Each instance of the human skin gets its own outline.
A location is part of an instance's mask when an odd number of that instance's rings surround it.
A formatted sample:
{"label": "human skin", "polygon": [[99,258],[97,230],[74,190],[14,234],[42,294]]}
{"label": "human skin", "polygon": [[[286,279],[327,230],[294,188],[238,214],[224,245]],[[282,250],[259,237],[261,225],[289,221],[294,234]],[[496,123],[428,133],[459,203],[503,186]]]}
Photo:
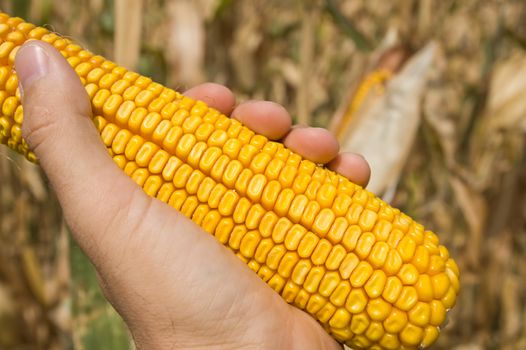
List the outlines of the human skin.
{"label": "human skin", "polygon": [[[105,295],[126,322],[139,349],[337,349],[341,348],[312,317],[286,303],[238,258],[190,220],[166,204],[150,197],[117,167],[108,154],[91,120],[91,107],[85,90],[76,74],[63,57],[52,46],[34,41],[24,45],[17,55],[15,66],[20,81],[24,111],[23,135],[37,156],[60,202],[64,215],[74,238],[95,266]],[[220,85],[207,83],[188,90],[185,95],[201,100],[273,140],[280,140],[289,148],[314,162],[323,163],[358,184],[366,185],[370,174],[369,167],[362,157],[351,153],[340,154],[337,140],[323,128],[291,127],[291,117],[284,108],[272,102],[252,101],[237,104],[231,91]]]}

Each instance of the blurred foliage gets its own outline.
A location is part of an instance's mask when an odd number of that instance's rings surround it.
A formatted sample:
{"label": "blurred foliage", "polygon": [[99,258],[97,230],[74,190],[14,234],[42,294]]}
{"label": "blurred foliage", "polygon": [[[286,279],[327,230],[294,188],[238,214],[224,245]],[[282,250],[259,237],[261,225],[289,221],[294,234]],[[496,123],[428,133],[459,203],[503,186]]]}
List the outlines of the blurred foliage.
{"label": "blurred foliage", "polygon": [[[526,3],[522,0],[393,0],[317,0],[306,2],[287,0],[144,0],[141,52],[137,67],[141,72],[180,90],[206,80],[222,83],[233,89],[239,101],[250,99],[270,99],[285,105],[298,122],[327,127],[337,111],[347,106],[357,84],[375,68],[375,58],[391,34],[397,33],[397,41],[410,55],[434,40],[439,48],[418,111],[421,121],[400,178],[394,185],[393,203],[438,233],[460,264],[463,292],[435,349],[526,349],[526,110],[520,101],[525,101],[526,29]],[[1,150],[0,161],[0,349],[117,349],[131,346],[121,322],[102,298],[92,269],[75,246],[70,247],[57,204],[39,171],[6,150]],[[0,0],[0,8],[70,36],[93,51],[114,58],[114,0]]]}

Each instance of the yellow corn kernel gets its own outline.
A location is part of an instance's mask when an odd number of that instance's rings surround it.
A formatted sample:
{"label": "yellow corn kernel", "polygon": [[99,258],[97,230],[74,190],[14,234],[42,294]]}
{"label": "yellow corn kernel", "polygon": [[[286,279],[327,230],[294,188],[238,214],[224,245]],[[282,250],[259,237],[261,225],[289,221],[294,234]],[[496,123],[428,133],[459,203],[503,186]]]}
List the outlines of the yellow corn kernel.
{"label": "yellow corn kernel", "polygon": [[158,199],[166,203],[168,202],[170,197],[175,190],[175,186],[171,183],[167,183],[165,182],[160,188],[158,193],[157,196]]}
{"label": "yellow corn kernel", "polygon": [[250,164],[250,168],[255,174],[259,174],[264,173],[265,170],[268,164],[272,158],[269,154],[262,152],[255,156]]}
{"label": "yellow corn kernel", "polygon": [[348,326],[350,322],[351,318],[351,314],[344,308],[338,308],[335,312],[330,321],[329,320],[329,325],[334,328],[338,329],[342,329]]}
{"label": "yellow corn kernel", "polygon": [[[225,244],[229,241],[230,237],[230,235],[235,225],[235,224],[231,218],[224,218],[222,219],[221,219],[215,231],[215,236],[217,240],[224,244]],[[256,254],[255,257],[257,256]]]}
{"label": "yellow corn kernel", "polygon": [[166,139],[169,131],[170,131],[172,126],[170,121],[166,120],[162,120],[157,126],[154,131],[151,137],[152,141],[158,145],[162,145],[164,140]]}
{"label": "yellow corn kernel", "polygon": [[277,270],[280,275],[285,278],[289,278],[291,275],[292,271],[299,260],[299,255],[295,252],[286,252],[280,262],[279,266],[278,266]]}
{"label": "yellow corn kernel", "polygon": [[[305,193],[311,181],[311,177],[308,175],[304,173],[298,173],[294,180],[292,184],[292,188],[296,194],[301,194]],[[327,203],[325,203],[325,206],[327,206]],[[324,200],[327,201],[327,199]]]}
{"label": "yellow corn kernel", "polygon": [[339,271],[341,275],[344,279],[348,279],[351,275],[354,270],[358,265],[360,261],[358,257],[353,253],[348,253],[342,262],[340,266]]}
{"label": "yellow corn kernel", "polygon": [[439,335],[439,328],[437,327],[431,326],[427,326],[424,330],[424,336],[421,342],[421,346],[425,348],[430,346],[434,344],[436,341]]}
{"label": "yellow corn kernel", "polygon": [[163,183],[161,176],[157,176],[153,175],[155,176],[149,176],[144,185],[143,188],[148,195],[154,197],[156,196]]}
{"label": "yellow corn kernel", "polygon": [[401,340],[403,344],[405,344],[409,346],[415,346],[419,344],[423,338],[424,334],[424,330],[421,328],[414,325],[410,323],[408,323],[405,327],[400,333],[400,340]]}
{"label": "yellow corn kernel", "polygon": [[291,227],[289,226],[291,225],[290,221],[286,220],[286,224],[290,229],[288,227],[285,231],[287,232],[284,241],[285,246],[288,250],[295,251],[297,250],[300,243],[303,237],[307,232],[305,228],[300,225],[295,224]]}
{"label": "yellow corn kernel", "polygon": [[390,333],[395,334],[399,333],[406,325],[408,321],[407,314],[399,309],[393,308],[389,316],[384,320],[383,324],[386,331]]}
{"label": "yellow corn kernel", "polygon": [[[450,280],[451,286],[455,291],[458,295],[458,293],[460,289],[460,282],[458,278],[452,270],[448,268],[446,268],[446,273],[448,277]],[[21,134],[20,132],[20,136],[21,138]]]}
{"label": "yellow corn kernel", "polygon": [[401,268],[397,275],[403,283],[403,284],[408,285],[412,285],[416,283],[418,279],[419,275],[419,274],[415,266],[411,264],[403,264]]}
{"label": "yellow corn kernel", "polygon": [[342,262],[346,256],[346,252],[345,248],[341,245],[335,245],[330,252],[325,263],[326,268],[329,270],[338,270]]}
{"label": "yellow corn kernel", "polygon": [[198,127],[198,126],[202,124],[202,118],[198,116],[194,115],[190,115],[189,117],[185,119],[182,125],[183,131],[185,133],[194,133],[195,135],[195,132]]}
{"label": "yellow corn kernel", "polygon": [[[357,314],[352,317],[350,326],[351,330],[354,334],[361,334],[366,330],[370,323],[370,319],[368,317],[366,313],[362,312]],[[364,344],[358,343],[353,343],[358,346],[360,346]],[[355,340],[356,337],[352,339]]]}
{"label": "yellow corn kernel", "polygon": [[186,189],[188,193],[192,195],[197,194],[200,184],[206,176],[203,173],[198,170],[194,170],[190,175],[187,180],[186,183]]}
{"label": "yellow corn kernel", "polygon": [[178,157],[171,156],[168,160],[162,171],[162,175],[164,180],[167,181],[172,181],[176,171],[182,164],[182,161],[177,158]]}
{"label": "yellow corn kernel", "polygon": [[240,245],[241,245],[241,241],[243,238],[247,233],[248,232],[246,227],[242,225],[237,225],[233,229],[229,239],[228,243],[231,248],[236,250],[239,249]]}
{"label": "yellow corn kernel", "polygon": [[268,180],[273,180],[278,179],[279,175],[285,164],[282,160],[275,158],[273,158],[269,163],[265,170],[265,175],[270,179]]}
{"label": "yellow corn kernel", "polygon": [[384,334],[378,343],[381,346],[386,349],[393,350],[399,349],[401,345],[397,336],[389,333],[384,333]]}
{"label": "yellow corn kernel", "polygon": [[443,297],[446,293],[448,290],[450,286],[450,281],[448,277],[445,273],[443,273],[433,276],[431,276],[431,281],[433,288],[434,295],[435,299],[439,299]]}
{"label": "yellow corn kernel", "polygon": [[186,162],[190,165],[196,169],[198,165],[201,157],[206,149],[207,148],[206,143],[202,142],[198,142],[196,143],[195,143],[187,157]]}
{"label": "yellow corn kernel", "polygon": [[162,118],[159,113],[153,112],[151,112],[146,115],[141,124],[140,128],[140,132],[142,136],[146,138],[150,138],[160,122],[161,122]]}
{"label": "yellow corn kernel", "polygon": [[11,52],[16,46],[13,42],[6,41],[1,44],[0,45],[0,59],[3,60],[8,58]]}
{"label": "yellow corn kernel", "polygon": [[258,275],[264,282],[268,282],[271,279],[275,272],[270,269],[266,266],[261,266],[261,267],[258,271]]}
{"label": "yellow corn kernel", "polygon": [[19,101],[17,97],[11,96],[13,97],[7,97],[4,101],[2,108],[2,113],[7,117],[13,118],[15,114],[15,112],[19,104]]}
{"label": "yellow corn kernel", "polygon": [[400,269],[403,263],[402,259],[400,255],[397,250],[390,250],[387,256],[386,262],[385,263],[383,269],[388,275],[393,275],[397,273]]}
{"label": "yellow corn kernel", "polygon": [[383,291],[382,296],[385,300],[391,303],[395,303],[399,296],[402,291],[403,285],[401,281],[396,277],[395,276],[391,276],[386,279],[386,282],[385,287]]}
{"label": "yellow corn kernel", "polygon": [[153,157],[159,149],[159,147],[153,143],[147,141],[140,147],[136,155],[135,160],[139,167],[147,167],[151,161]]}
{"label": "yellow corn kernel", "polygon": [[372,248],[376,241],[375,235],[369,232],[366,232],[362,234],[358,240],[355,251],[358,256],[363,260],[368,257],[369,253],[371,252]]}
{"label": "yellow corn kernel", "polygon": [[246,218],[244,219],[246,227],[249,229],[255,229],[258,227],[261,220],[265,212],[265,210],[258,204],[254,204],[256,205],[252,205],[248,211]]}
{"label": "yellow corn kernel", "polygon": [[272,269],[275,270],[277,269],[281,260],[285,254],[286,253],[286,249],[283,245],[279,244],[281,245],[275,245],[269,252],[267,256],[266,263],[267,266]]}
{"label": "yellow corn kernel", "polygon": [[319,322],[323,323],[327,323],[335,312],[337,308],[330,303],[328,301],[315,315]]}
{"label": "yellow corn kernel", "polygon": [[268,254],[270,251],[274,246],[274,242],[269,238],[265,238],[260,241],[260,242],[254,254],[254,257],[257,262],[262,264],[266,261]]}
{"label": "yellow corn kernel", "polygon": [[316,314],[326,305],[327,301],[324,297],[318,294],[313,294],[310,298],[307,304],[306,309],[309,313],[314,314]]}
{"label": "yellow corn kernel", "polygon": [[313,231],[317,233],[322,237],[326,235],[333,223],[335,219],[334,213],[331,209],[327,208],[323,208],[319,212],[314,221],[312,228]]}
{"label": "yellow corn kernel", "polygon": [[138,167],[136,163],[132,161],[128,161],[125,166],[124,168],[124,172],[129,176],[131,177],[135,170],[139,168]]}
{"label": "yellow corn kernel", "polygon": [[320,210],[320,204],[315,201],[310,201],[307,205],[303,214],[303,215],[300,220],[300,223],[306,227],[312,227],[315,219],[317,216]]}
{"label": "yellow corn kernel", "polygon": [[223,130],[218,129],[213,132],[210,136],[208,140],[208,145],[212,147],[214,146],[217,147],[223,147],[228,138],[228,137],[227,133]]}
{"label": "yellow corn kernel", "polygon": [[350,280],[351,284],[354,288],[358,288],[363,286],[367,281],[372,274],[373,273],[373,269],[370,264],[364,261],[361,261],[356,267],[352,273],[350,277]]}
{"label": "yellow corn kernel", "polygon": [[348,228],[343,236],[342,243],[348,251],[353,251],[355,248],[360,237],[362,232],[359,226],[355,225],[353,225],[349,227]]}
{"label": "yellow corn kernel", "polygon": [[430,302],[431,315],[430,316],[430,324],[435,326],[439,326],[443,324],[446,318],[446,309],[443,304],[439,301],[438,300],[434,300]]}
{"label": "yellow corn kernel", "polygon": [[[226,193],[227,189],[223,184],[217,183],[214,187],[210,193],[210,196],[208,200],[208,204],[213,208],[218,208],[220,202],[224,194]],[[240,211],[242,206],[243,205],[238,202],[236,208],[240,207]],[[234,221],[237,219],[233,217]],[[250,203],[247,204],[250,205]],[[245,201],[240,201],[243,202]]]}
{"label": "yellow corn kernel", "polygon": [[188,156],[196,142],[197,141],[194,135],[190,134],[184,134],[181,138],[175,150],[175,155],[181,159],[185,160]]}
{"label": "yellow corn kernel", "polygon": [[[338,284],[335,288],[330,297],[331,302],[336,306],[340,306],[344,305],[346,298],[349,293],[351,289],[351,286],[349,282],[345,280],[341,281],[340,281],[338,277]],[[333,275],[338,276],[337,272]]]}
{"label": "yellow corn kernel", "polygon": [[260,223],[259,230],[263,237],[270,237],[276,224],[278,221],[278,217],[272,212],[266,212],[262,218],[261,222]]}
{"label": "yellow corn kernel", "polygon": [[431,256],[430,257],[430,261],[428,269],[428,273],[431,275],[435,275],[435,274],[443,272],[445,269],[445,263],[443,259],[438,255],[433,255]]}
{"label": "yellow corn kernel", "polygon": [[387,280],[385,273],[381,270],[375,270],[365,285],[364,288],[370,298],[376,298],[380,296],[384,290],[385,285]]}
{"label": "yellow corn kernel", "polygon": [[202,222],[202,226],[205,231],[212,234],[215,230],[219,223],[222,217],[221,216],[218,212],[217,210],[210,210],[205,216]]}
{"label": "yellow corn kernel", "polygon": [[[248,258],[253,257],[256,249],[261,239],[261,237],[258,232],[259,231],[251,231],[244,235],[244,236],[241,241],[240,246],[240,251],[242,255]],[[283,277],[287,277],[289,276],[285,276]]]}
{"label": "yellow corn kernel", "polygon": [[104,127],[104,128],[101,134],[101,138],[104,144],[108,147],[112,145],[115,136],[119,130],[117,126],[115,124],[109,123]]}
{"label": "yellow corn kernel", "polygon": [[380,241],[387,241],[391,232],[392,228],[392,223],[384,219],[379,219],[376,223],[372,231],[375,235],[377,240]]}
{"label": "yellow corn kernel", "polygon": [[318,290],[319,284],[324,276],[326,271],[324,267],[318,266],[311,268],[306,277],[304,284],[304,288],[307,292],[312,293],[316,292]]}
{"label": "yellow corn kernel", "polygon": [[[216,181],[220,181],[227,165],[230,162],[229,157],[223,154],[218,154],[218,158],[214,161],[213,165],[209,171],[212,178],[216,180]],[[217,149],[219,148],[215,148],[213,149]]]}
{"label": "yellow corn kernel", "polygon": [[400,310],[406,311],[410,310],[417,302],[418,300],[418,296],[415,288],[410,286],[404,286],[395,304],[397,308],[402,309]]}
{"label": "yellow corn kernel", "polygon": [[198,126],[194,133],[198,141],[208,142],[207,141],[208,139],[211,134],[214,130],[214,128],[212,124],[208,123],[202,123],[202,124]]}
{"label": "yellow corn kernel", "polygon": [[273,180],[268,182],[264,189],[263,188],[261,199],[261,203],[266,210],[272,210],[274,206],[277,202],[277,199],[281,192],[281,184],[277,180]]}
{"label": "yellow corn kernel", "polygon": [[177,170],[174,175],[173,182],[174,186],[178,189],[182,189],[186,187],[186,183],[191,174],[192,174],[193,170],[190,166],[186,164],[182,164]]}
{"label": "yellow corn kernel", "polygon": [[18,79],[16,75],[11,75],[5,84],[5,91],[10,95],[16,95],[17,90],[19,86],[19,84]]}
{"label": "yellow corn kernel", "polygon": [[327,240],[323,239],[321,239],[318,244],[314,250],[312,254],[311,259],[315,265],[323,265],[325,262],[332,248],[332,244]]}
{"label": "yellow corn kernel", "polygon": [[249,199],[253,201],[254,202],[259,202],[263,188],[264,188],[267,182],[267,181],[266,177],[262,174],[255,174],[251,179],[248,185],[246,193]]}
{"label": "yellow corn kernel", "polygon": [[[259,224],[259,216],[255,218],[251,215],[252,211],[253,207],[249,200],[245,198],[241,198],[237,203],[233,214],[233,218],[236,223],[241,223],[246,222],[248,227],[250,226],[254,228]],[[249,220],[254,220],[249,226],[248,223]]]}
{"label": "yellow corn kernel", "polygon": [[0,117],[0,135],[6,138],[6,139],[9,137],[10,131],[12,127],[12,123],[9,118],[4,117]]}
{"label": "yellow corn kernel", "polygon": [[187,197],[182,206],[180,210],[182,214],[188,217],[192,217],[193,214],[196,208],[198,207],[199,203],[196,197],[194,196],[189,196],[191,197]]}
{"label": "yellow corn kernel", "polygon": [[319,293],[323,296],[328,297],[332,294],[337,287],[339,283],[341,280],[338,273],[333,271],[331,272],[326,272],[322,279],[320,283],[319,289]]}
{"label": "yellow corn kernel", "polygon": [[372,320],[380,321],[384,321],[391,312],[392,307],[390,303],[388,303],[381,298],[377,298],[379,299],[374,299],[368,302],[367,308],[367,312],[369,316]]}
{"label": "yellow corn kernel", "polygon": [[431,309],[428,303],[419,302],[408,312],[409,320],[412,324],[419,326],[428,326],[431,315]]}
{"label": "yellow corn kernel", "polygon": [[376,243],[375,243],[368,258],[369,261],[373,267],[377,268],[381,268],[384,264],[387,258],[389,251],[389,247],[387,243],[383,242],[378,242]]}
{"label": "yellow corn kernel", "polygon": [[276,203],[274,207],[274,211],[277,215],[281,216],[285,216],[287,213],[294,197],[294,193],[291,189],[287,188],[284,188],[280,193],[277,198]]}
{"label": "yellow corn kernel", "polygon": [[138,185],[142,187],[147,179],[149,174],[147,170],[146,169],[138,168],[133,173],[131,177]]}
{"label": "yellow corn kernel", "polygon": [[378,341],[384,334],[385,332],[381,323],[373,321],[374,322],[371,322],[365,333],[364,333],[368,340],[374,341]]}
{"label": "yellow corn kernel", "polygon": [[377,213],[371,210],[367,209],[365,209],[361,214],[358,222],[361,228],[364,232],[371,231],[373,228],[376,222],[377,218]]}
{"label": "yellow corn kernel", "polygon": [[409,236],[405,236],[399,243],[397,247],[397,249],[404,262],[409,262],[413,257],[415,253],[416,247],[416,242]]}
{"label": "yellow corn kernel", "polygon": [[297,296],[300,291],[300,287],[292,281],[288,281],[283,289],[282,296],[287,303],[293,303]]}
{"label": "yellow corn kernel", "polygon": [[[226,216],[232,216],[235,208],[238,202],[240,197],[235,191],[229,190],[225,192],[225,193],[222,197],[219,203],[218,208],[219,211],[221,215]],[[212,189],[210,188],[208,191]]]}

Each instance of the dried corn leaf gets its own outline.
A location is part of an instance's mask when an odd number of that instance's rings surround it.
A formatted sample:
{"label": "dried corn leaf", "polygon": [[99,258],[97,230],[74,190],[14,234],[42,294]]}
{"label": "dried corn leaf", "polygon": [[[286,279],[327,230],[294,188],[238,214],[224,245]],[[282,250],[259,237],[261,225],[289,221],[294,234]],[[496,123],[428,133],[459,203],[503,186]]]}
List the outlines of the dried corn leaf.
{"label": "dried corn leaf", "polygon": [[205,53],[205,33],[203,12],[196,1],[182,0],[169,1],[167,8],[169,19],[169,31],[170,35],[168,36],[166,58],[172,68],[169,79],[169,83],[173,86],[191,86],[202,82],[204,78],[202,68],[203,68]]}
{"label": "dried corn leaf", "polygon": [[526,132],[526,54],[517,54],[512,57],[498,64],[495,68],[490,87],[490,94],[488,98],[487,110],[488,120],[488,129],[511,130]]}
{"label": "dried corn leaf", "polygon": [[116,12],[115,47],[115,60],[121,65],[130,69],[135,70],[137,66],[139,57],[141,40],[142,16],[143,0],[116,0],[115,8]]}
{"label": "dried corn leaf", "polygon": [[342,150],[363,154],[370,164],[372,169],[372,176],[369,185],[369,189],[374,192],[380,194],[397,182],[412,146],[420,120],[420,108],[421,99],[426,82],[426,75],[433,61],[436,49],[436,44],[430,44],[410,59],[400,73],[388,83],[384,94],[378,95],[372,91],[356,113],[356,117],[350,124],[341,143]]}

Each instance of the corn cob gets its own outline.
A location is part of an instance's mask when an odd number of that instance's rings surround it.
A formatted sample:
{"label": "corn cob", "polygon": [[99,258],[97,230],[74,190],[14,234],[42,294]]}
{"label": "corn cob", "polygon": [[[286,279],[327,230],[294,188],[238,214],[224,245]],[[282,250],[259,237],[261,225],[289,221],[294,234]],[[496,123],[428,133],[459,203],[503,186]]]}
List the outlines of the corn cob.
{"label": "corn cob", "polygon": [[300,157],[279,143],[270,141],[201,102],[191,99],[89,52],[64,37],[5,14],[0,14],[0,141],[35,162],[36,158],[21,135],[23,116],[16,73],[13,68],[16,52],[26,40],[43,40],[58,49],[78,74],[91,100],[95,125],[115,163],[150,195],[167,203],[191,219],[229,248],[289,303],[309,313],[337,340],[354,348],[367,349],[414,349],[428,347],[436,341],[448,310],[454,306],[459,289],[459,269],[444,246],[440,245],[436,235],[364,189],[341,176]]}

